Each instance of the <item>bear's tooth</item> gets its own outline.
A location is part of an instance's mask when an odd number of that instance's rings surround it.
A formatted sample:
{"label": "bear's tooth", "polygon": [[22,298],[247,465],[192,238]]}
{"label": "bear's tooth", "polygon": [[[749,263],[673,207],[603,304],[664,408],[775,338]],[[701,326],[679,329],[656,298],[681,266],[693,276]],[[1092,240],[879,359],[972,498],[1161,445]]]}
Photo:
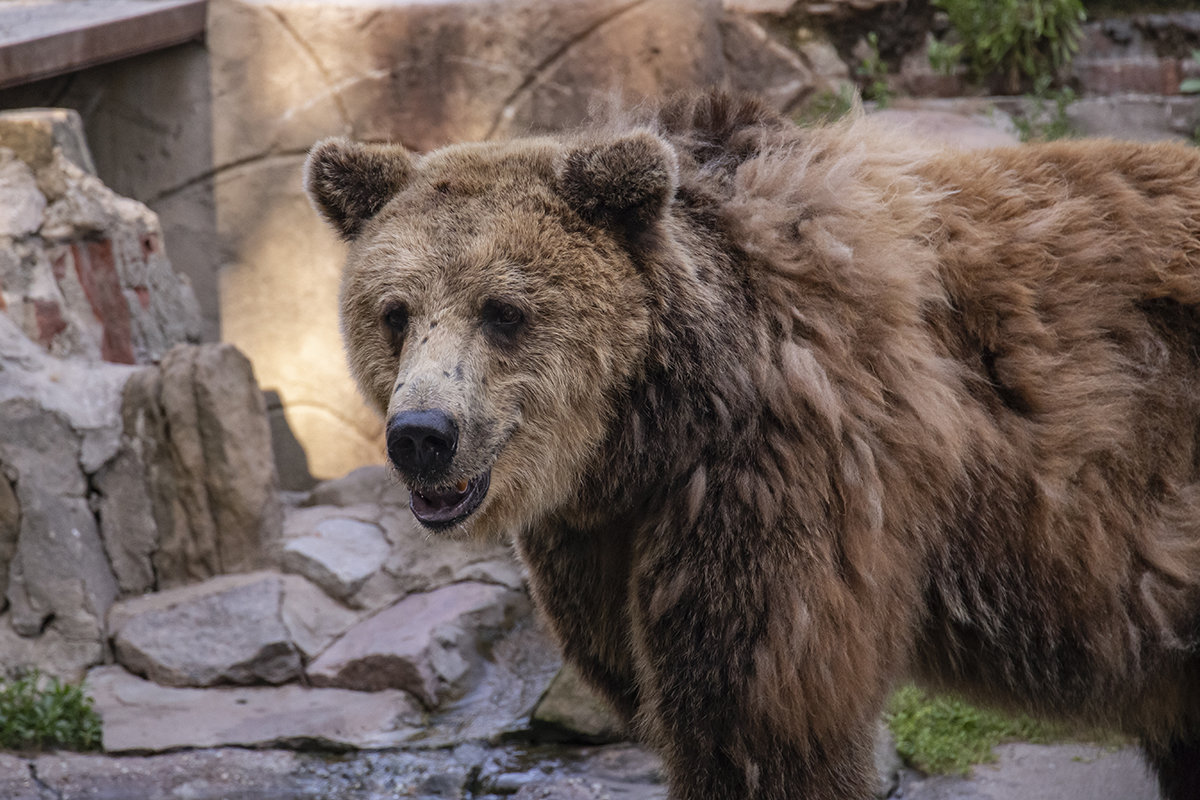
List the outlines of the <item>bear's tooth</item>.
{"label": "bear's tooth", "polygon": [[469,480],[462,480],[456,484],[456,488],[459,493],[465,493],[469,485]]}

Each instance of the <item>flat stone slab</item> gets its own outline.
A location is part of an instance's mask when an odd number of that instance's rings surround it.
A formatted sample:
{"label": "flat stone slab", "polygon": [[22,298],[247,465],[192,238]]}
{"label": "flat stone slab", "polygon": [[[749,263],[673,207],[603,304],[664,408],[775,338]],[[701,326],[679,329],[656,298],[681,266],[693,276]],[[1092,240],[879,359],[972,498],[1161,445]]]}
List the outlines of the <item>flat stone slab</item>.
{"label": "flat stone slab", "polygon": [[230,748],[141,756],[110,756],[87,754],[57,753],[30,759],[0,759],[0,790],[17,785],[21,775],[36,773],[42,795],[0,794],[6,800],[246,800],[291,800],[301,798],[336,798],[340,800],[393,800],[398,797],[416,797],[425,800],[462,799],[473,769],[485,756],[481,747],[469,746],[430,752],[365,752],[339,756],[328,753],[313,754],[280,750],[251,750]]}
{"label": "flat stone slab", "polygon": [[1157,783],[1151,776],[1139,751],[1132,747],[1115,750],[1098,746],[1078,744],[1038,745],[1018,743],[999,746],[995,750],[998,760],[995,764],[975,767],[969,777],[936,776],[920,778],[909,774],[902,779],[900,792],[905,800],[1159,800]]}
{"label": "flat stone slab", "polygon": [[216,577],[199,584],[129,599],[115,605],[108,619],[118,662],[130,670],[167,686],[207,686],[219,684],[283,683],[301,676],[302,655],[284,618],[285,576],[267,572]]}
{"label": "flat stone slab", "polygon": [[316,689],[293,684],[280,687],[200,689],[165,688],[132,675],[117,666],[92,669],[87,678],[87,688],[103,721],[103,748],[109,752],[156,752],[176,749],[227,746],[257,747],[306,744],[335,749],[353,748],[374,749],[398,746],[420,734],[421,712],[415,701],[404,692],[393,690],[369,693],[337,689]]}

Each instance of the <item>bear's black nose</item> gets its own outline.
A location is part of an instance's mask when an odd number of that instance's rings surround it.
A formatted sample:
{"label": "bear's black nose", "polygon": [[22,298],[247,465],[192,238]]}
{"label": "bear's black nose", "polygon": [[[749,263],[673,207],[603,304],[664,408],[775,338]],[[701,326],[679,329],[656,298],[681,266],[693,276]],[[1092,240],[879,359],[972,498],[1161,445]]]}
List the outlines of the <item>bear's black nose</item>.
{"label": "bear's black nose", "polygon": [[448,469],[456,449],[459,428],[452,418],[440,410],[426,409],[399,413],[390,420],[387,427],[387,447],[389,458],[397,469],[406,476],[431,479]]}

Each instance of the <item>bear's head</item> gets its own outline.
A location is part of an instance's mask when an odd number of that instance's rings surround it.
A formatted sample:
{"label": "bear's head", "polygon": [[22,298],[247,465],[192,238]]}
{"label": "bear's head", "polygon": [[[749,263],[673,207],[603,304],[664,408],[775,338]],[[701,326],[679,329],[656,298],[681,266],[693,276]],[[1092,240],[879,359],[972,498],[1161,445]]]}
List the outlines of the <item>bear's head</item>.
{"label": "bear's head", "polygon": [[612,423],[614,398],[637,375],[652,326],[651,296],[639,252],[658,236],[676,187],[675,155],[669,144],[649,132],[637,132],[610,139],[568,143],[549,138],[453,146],[420,157],[400,147],[327,140],[315,145],[306,164],[306,188],[317,209],[350,246],[341,289],[341,322],[351,370],[365,396],[385,416],[388,459],[411,490],[411,511],[426,527],[488,535],[519,527],[544,514],[567,509]]}

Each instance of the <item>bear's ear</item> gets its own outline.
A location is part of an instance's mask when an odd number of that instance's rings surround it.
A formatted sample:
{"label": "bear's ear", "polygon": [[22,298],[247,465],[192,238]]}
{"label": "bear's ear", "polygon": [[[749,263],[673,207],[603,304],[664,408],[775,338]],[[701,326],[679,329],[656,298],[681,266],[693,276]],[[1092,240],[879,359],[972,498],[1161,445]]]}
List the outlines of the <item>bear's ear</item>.
{"label": "bear's ear", "polygon": [[594,223],[633,233],[646,228],[662,216],[675,191],[677,170],[675,153],[669,144],[649,132],[637,132],[615,140],[593,145],[581,146],[566,153],[561,159],[557,173],[559,194],[583,217]]}
{"label": "bear's ear", "polygon": [[356,237],[365,223],[381,210],[388,200],[407,184],[415,171],[412,156],[403,146],[359,143],[340,138],[321,140],[313,146],[306,161],[304,180],[305,189],[318,212],[348,241]]}

